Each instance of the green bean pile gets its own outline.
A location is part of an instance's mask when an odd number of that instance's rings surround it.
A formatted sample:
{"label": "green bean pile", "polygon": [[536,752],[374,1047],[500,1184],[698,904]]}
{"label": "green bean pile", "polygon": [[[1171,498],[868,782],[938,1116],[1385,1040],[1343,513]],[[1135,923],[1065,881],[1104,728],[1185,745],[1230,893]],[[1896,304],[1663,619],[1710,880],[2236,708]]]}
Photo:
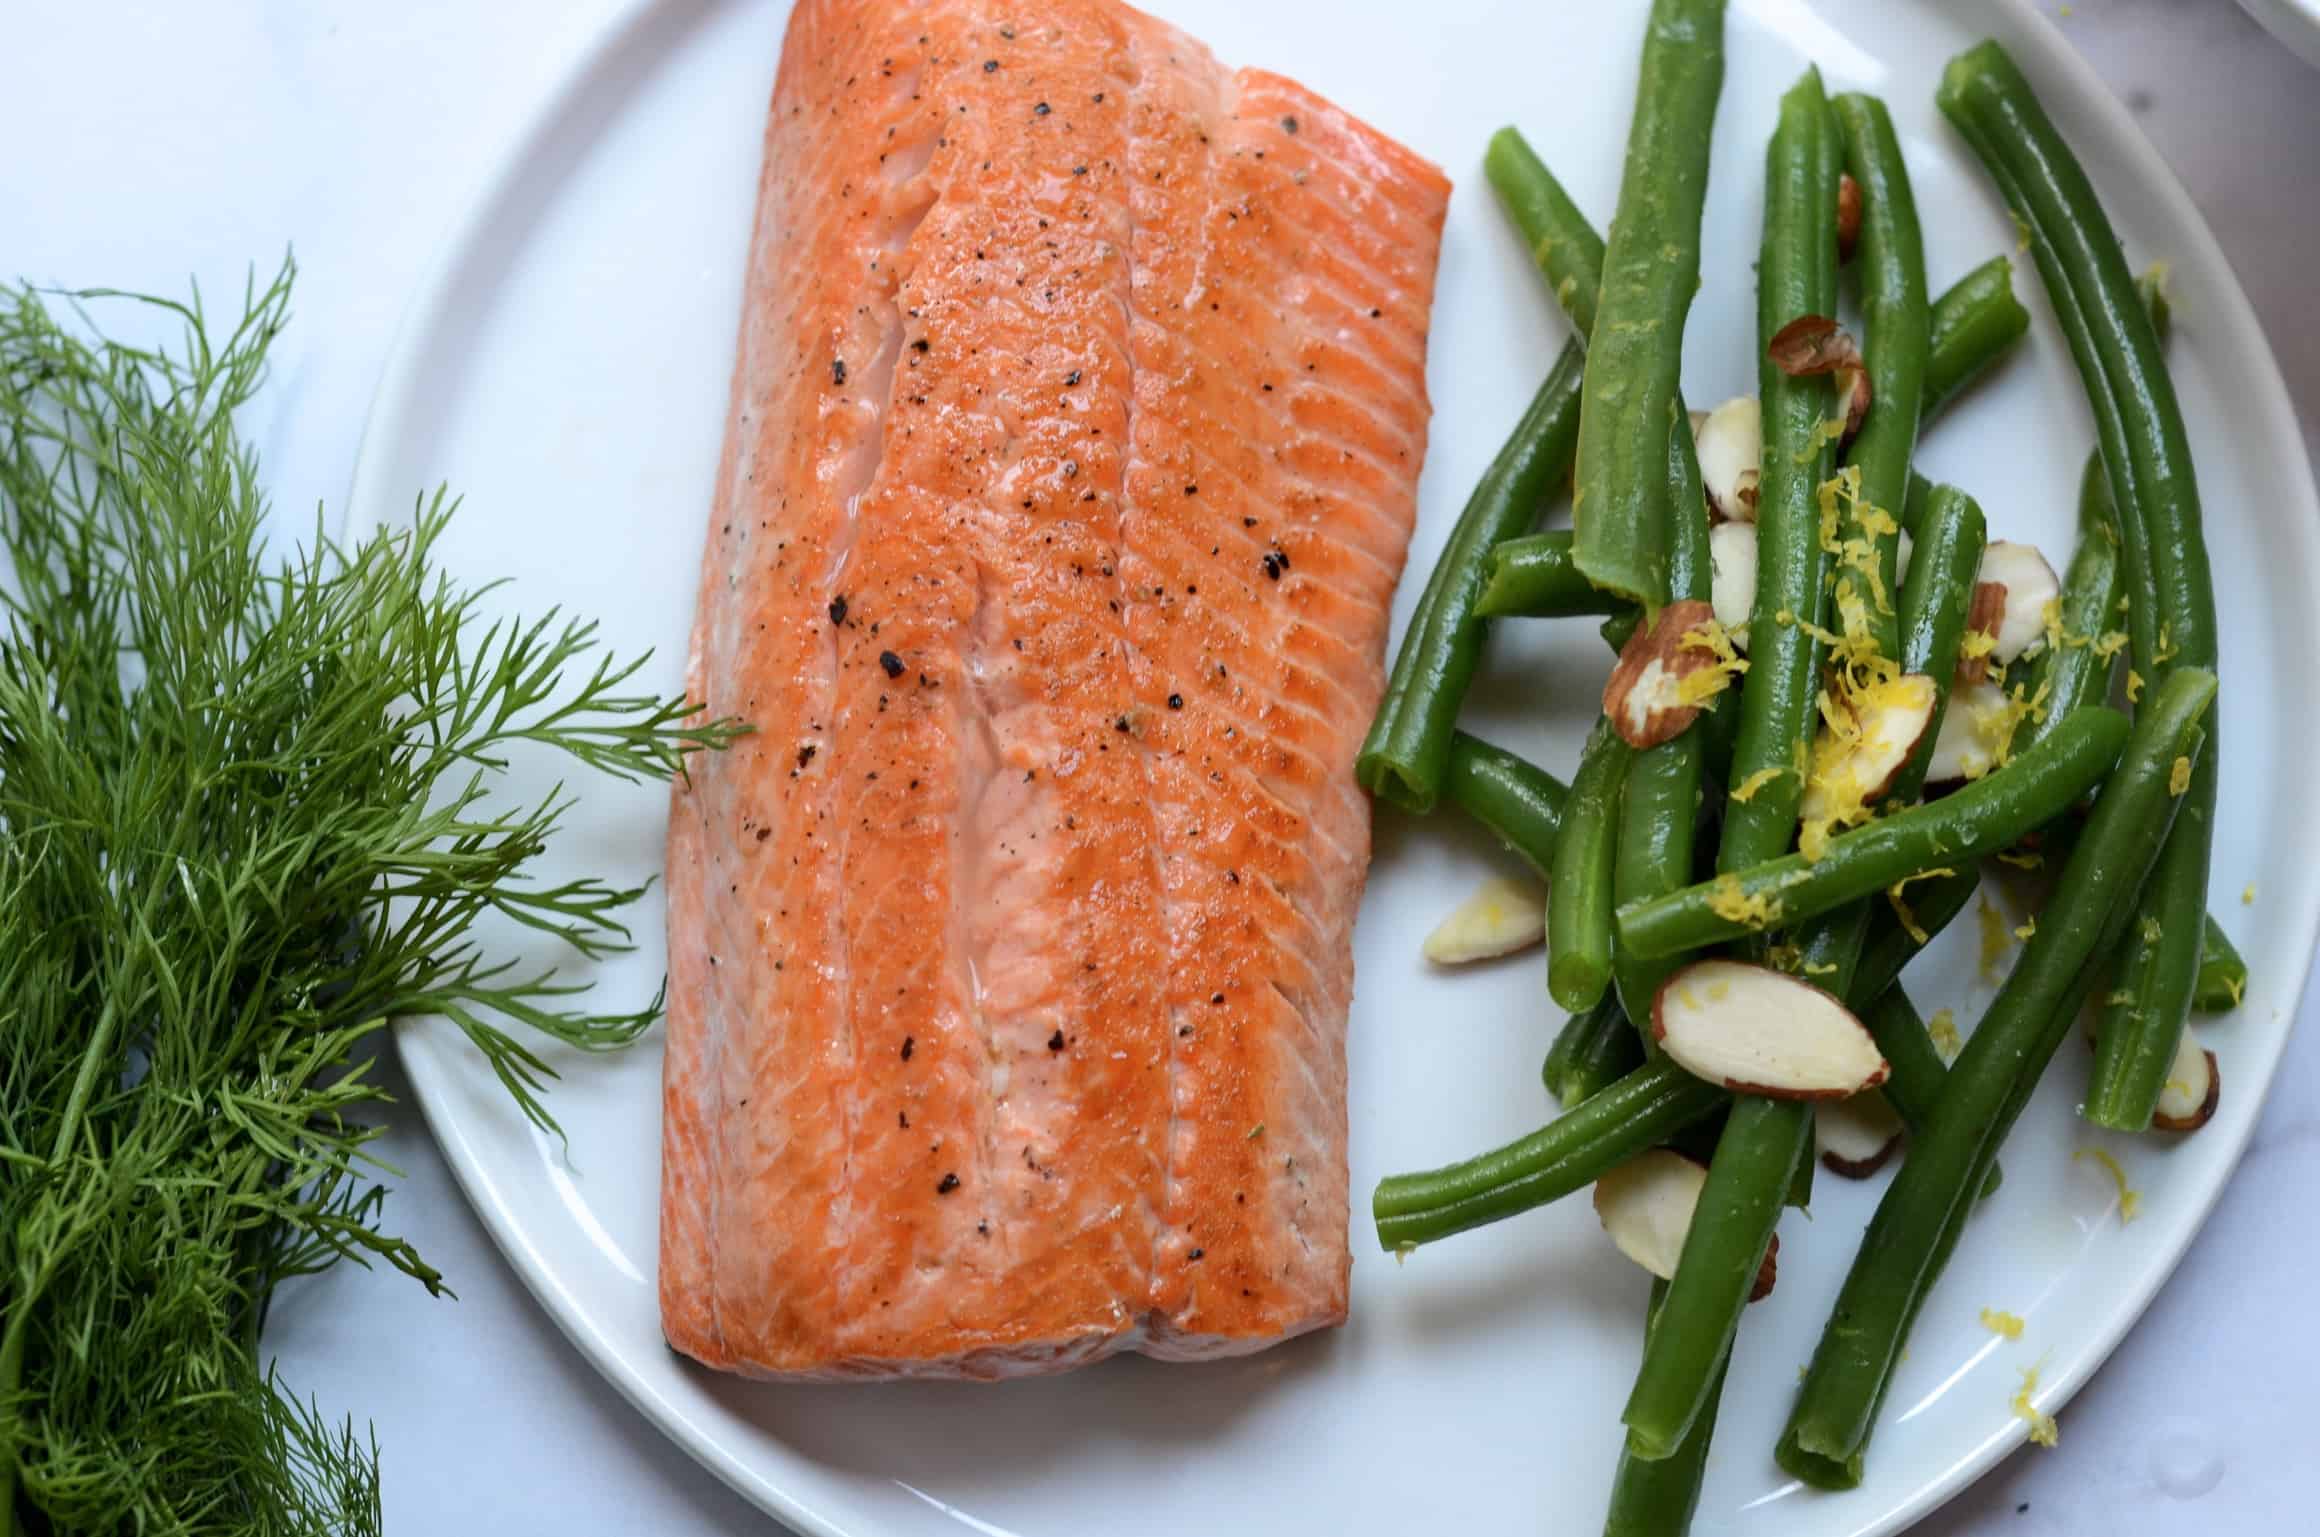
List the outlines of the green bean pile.
{"label": "green bean pile", "polygon": [[[2215,622],[2189,448],[2162,355],[2169,313],[2154,278],[2138,284],[2089,181],[2001,47],[1987,42],[1950,63],[1936,99],[2011,206],[2087,389],[2098,431],[2080,488],[2077,546],[2039,611],[1984,572],[2002,553],[1976,498],[1911,468],[1921,433],[2026,338],[2031,323],[2002,254],[1933,295],[1903,146],[1884,103],[1804,75],[1785,93],[1766,153],[1757,284],[1759,437],[1741,458],[1685,405],[1679,384],[1723,67],[1723,0],[1653,0],[1612,236],[1606,242],[1531,145],[1509,127],[1488,144],[1486,178],[1573,332],[1457,521],[1404,638],[1357,773],[1379,799],[1422,815],[1446,800],[1482,824],[1545,885],[1546,993],[1568,1013],[1540,1068],[1561,1113],[1508,1146],[1378,1184],[1372,1208],[1380,1245],[1400,1253],[1561,1200],[1650,1149],[1672,1148],[1707,1165],[1678,1257],[1654,1280],[1605,1531],[1635,1537],[1683,1533],[1696,1506],[1733,1344],[1784,1207],[1810,1199],[1816,1088],[1695,1076],[1669,1024],[1686,967],[1718,955],[1815,985],[1885,1059],[1876,1083],[1909,1150],[1879,1203],[1774,1452],[1784,1469],[1816,1487],[1851,1487],[1913,1324],[1978,1202],[1999,1187],[1998,1149],[2083,1005],[2102,999],[2089,1120],[2128,1131],[2152,1126],[2190,1011],[2236,1007],[2248,970],[2205,904],[2217,772]],[[1568,782],[1455,728],[1493,622],[1596,620],[1621,659]],[[2053,891],[2002,988],[1952,1064],[1901,980],[1905,966],[1973,900],[1991,857],[2038,869]],[[1723,549],[1753,544],[1754,591],[1722,586]],[[1645,663],[1685,680],[1681,696],[1642,693]],[[1537,526],[1568,486],[1572,526]],[[1857,326],[1839,326],[1840,291],[1857,296]]]}

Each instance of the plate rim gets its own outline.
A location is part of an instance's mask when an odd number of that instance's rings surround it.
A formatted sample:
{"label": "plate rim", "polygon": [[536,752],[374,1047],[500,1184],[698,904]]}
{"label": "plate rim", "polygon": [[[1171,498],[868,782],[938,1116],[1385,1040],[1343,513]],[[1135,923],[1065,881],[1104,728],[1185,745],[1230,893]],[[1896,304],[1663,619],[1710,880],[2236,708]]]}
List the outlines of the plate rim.
{"label": "plate rim", "polygon": [[[407,497],[381,482],[379,445],[400,441],[421,395],[421,364],[459,281],[491,228],[491,215],[520,185],[578,93],[646,35],[667,10],[655,0],[612,0],[599,15],[572,27],[558,62],[542,71],[532,99],[462,193],[400,315],[359,436],[341,532],[389,524],[405,516]],[[724,1438],[625,1362],[603,1324],[579,1302],[498,1186],[451,1104],[451,1068],[416,1020],[397,1019],[392,1034],[423,1117],[463,1196],[532,1297],[589,1363],[650,1424],[736,1492],[807,1537],[872,1537],[816,1508],[736,1455]],[[2068,92],[2108,152],[2197,246],[2197,257],[2230,278],[2209,298],[2220,345],[2234,350],[2261,413],[2260,434],[2289,447],[2289,493],[2308,549],[2320,535],[2320,491],[2285,377],[2236,270],[2175,171],[2056,23],[2024,0],[1987,0],[2015,24],[2009,42],[2031,80]],[[2306,999],[2315,959],[2309,938],[2292,987],[2283,992],[2281,1046],[2262,1066],[2255,1088],[2260,1103],[2221,1157],[2223,1176],[2198,1198],[2174,1207],[2163,1260],[2145,1267],[2073,1358],[2061,1363],[2040,1400],[2049,1413],[2064,1407],[2106,1362],[2174,1273],[2239,1169]],[[2020,1436],[2002,1427],[1853,1532],[1853,1537],[1880,1537],[1912,1525],[1980,1479],[2021,1442]],[[2312,870],[2292,898],[2308,935],[2320,940],[2320,868]],[[2273,0],[2242,0],[2253,11],[2286,9]]]}

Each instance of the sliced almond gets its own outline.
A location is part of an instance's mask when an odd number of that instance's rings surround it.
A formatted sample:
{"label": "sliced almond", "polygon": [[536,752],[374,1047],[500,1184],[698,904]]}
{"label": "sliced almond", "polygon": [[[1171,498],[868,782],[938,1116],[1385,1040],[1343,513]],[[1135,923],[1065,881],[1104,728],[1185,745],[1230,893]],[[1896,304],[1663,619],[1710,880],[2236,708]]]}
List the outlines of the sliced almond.
{"label": "sliced almond", "polygon": [[1840,262],[1850,262],[1856,248],[1862,217],[1862,196],[1859,184],[1849,173],[1841,173],[1838,191],[1835,235]]}
{"label": "sliced almond", "polygon": [[2060,582],[2048,560],[2032,545],[1998,540],[1986,546],[1978,574],[1979,584],[1999,584],[2004,590],[2003,611],[1995,630],[1994,654],[2001,663],[2009,663],[2037,649],[2045,641],[2047,608],[2060,597]]}
{"label": "sliced almond", "polygon": [[1912,559],[1914,542],[1907,529],[1898,532],[1895,582],[1897,587],[1906,582]]}
{"label": "sliced almond", "polygon": [[1638,628],[1623,647],[1602,695],[1602,710],[1625,741],[1639,751],[1654,747],[1680,734],[1700,714],[1701,704],[1690,697],[1684,680],[1717,664],[1717,654],[1708,647],[1686,641],[1687,634],[1715,620],[1711,603],[1684,599],[1664,606],[1653,625]]}
{"label": "sliced almond", "polygon": [[1702,1165],[1670,1149],[1656,1148],[1644,1152],[1607,1171],[1596,1182],[1592,1198],[1600,1221],[1620,1252],[1657,1277],[1672,1280],[1707,1173]]}
{"label": "sliced almond", "polygon": [[2007,588],[2001,583],[1978,581],[1971,594],[1964,635],[1983,637],[1983,643],[1961,648],[1954,681],[1961,685],[1980,683],[1986,679],[2007,602]]}
{"label": "sliced almond", "polygon": [[1425,959],[1439,965],[1456,965],[1508,955],[1542,943],[1545,937],[1546,891],[1536,880],[1494,875],[1486,880],[1426,936],[1422,946]]}
{"label": "sliced almond", "polygon": [[1690,964],[1669,977],[1654,997],[1652,1030],[1668,1057],[1693,1075],[1738,1092],[1788,1099],[1838,1099],[1881,1084],[1890,1070],[1865,1026],[1833,996],[1809,983],[1762,966],[1723,958]]}
{"label": "sliced almond", "polygon": [[1864,1179],[1878,1171],[1899,1147],[1904,1133],[1903,1123],[1881,1092],[1870,1090],[1847,1099],[1816,1107],[1814,1114],[1815,1140],[1823,1166],[1842,1177]]}
{"label": "sliced almond", "polygon": [[1750,1303],[1761,1301],[1772,1294],[1776,1284],[1779,1240],[1776,1232],[1769,1239],[1748,1299]]}
{"label": "sliced almond", "polygon": [[1858,431],[1872,402],[1872,393],[1862,354],[1856,340],[1831,317],[1807,314],[1791,321],[1775,334],[1766,350],[1770,361],[1791,377],[1833,374],[1839,403],[1845,414],[1845,433],[1848,437]]}
{"label": "sliced almond", "polygon": [[1937,683],[1928,675],[1911,673],[1869,687],[1850,701],[1850,717],[1856,733],[1843,738],[1824,735],[1814,754],[1800,808],[1803,821],[1844,825],[1859,821],[1890,790],[1929,727],[1940,696]]}
{"label": "sliced almond", "polygon": [[1758,568],[1758,532],[1753,522],[1735,521],[1715,524],[1709,537],[1712,573],[1711,592],[1714,616],[1730,635],[1736,648],[1744,652],[1748,649],[1750,624],[1756,592]]}
{"label": "sliced almond", "polygon": [[1927,783],[1948,784],[1981,777],[1996,765],[1997,757],[2012,733],[2014,712],[2010,701],[1996,683],[1986,680],[1952,689],[1929,757]]}
{"label": "sliced almond", "polygon": [[2211,1120],[2220,1099],[2220,1071],[2213,1052],[2203,1047],[2188,1025],[2183,1031],[2151,1124],[2156,1128],[2173,1132],[2194,1132]]}
{"label": "sliced almond", "polygon": [[1761,466],[1761,409],[1757,397],[1745,394],[1723,402],[1696,425],[1695,438],[1703,485],[1712,512],[1721,520],[1752,521],[1755,517]]}

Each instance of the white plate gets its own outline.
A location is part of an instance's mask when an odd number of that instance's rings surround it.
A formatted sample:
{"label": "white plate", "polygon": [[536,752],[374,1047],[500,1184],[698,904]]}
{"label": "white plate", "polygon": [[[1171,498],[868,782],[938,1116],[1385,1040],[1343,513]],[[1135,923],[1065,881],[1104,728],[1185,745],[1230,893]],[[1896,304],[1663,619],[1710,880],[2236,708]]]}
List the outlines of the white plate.
{"label": "white plate", "polygon": [[[649,1418],[766,1509],[815,1534],[1023,1533],[1352,1532],[1426,1516],[1429,1530],[1572,1532],[1599,1523],[1635,1355],[1643,1282],[1605,1243],[1581,1200],[1389,1264],[1359,1228],[1351,1326],[1245,1361],[1188,1368],[1128,1359],[1062,1378],[1005,1385],[785,1388],[718,1379],[662,1346],[654,1306],[658,1047],[603,1060],[566,1056],[553,1100],[572,1151],[529,1131],[454,1032],[414,1021],[399,1034],[409,1070],[452,1166],[508,1256],[569,1335]],[[1984,33],[2007,39],[2100,184],[2136,258],[2175,264],[2176,369],[2198,454],[2222,601],[2226,770],[2214,893],[2255,974],[2247,1006],[2209,1031],[2227,1084],[2217,1121],[2183,1143],[2111,1140],[2142,1195],[2142,1216],[2122,1226],[2110,1183],[2071,1150],[2097,1141],[2072,1116],[2085,1065],[2068,1050],[2005,1152],[2009,1177],[1919,1323],[1859,1491],[1832,1497],[1793,1489],[1768,1450],[1876,1191],[1824,1177],[1814,1213],[1784,1221],[1781,1287],[1743,1331],[1698,1531],[1844,1535],[1890,1530],[1934,1506],[2024,1437],[2007,1405],[2031,1365],[2052,1408],[2091,1374],[2188,1245],[2254,1127],[2320,923],[2320,863],[2310,820],[2275,815],[2301,801],[2320,749],[2311,709],[2310,593],[2320,588],[2320,510],[2280,377],[2222,255],[2157,157],[2051,30],[2010,0],[1860,6],[1839,0],[1736,0],[1685,385],[1700,403],[1749,387],[1762,145],[1779,95],[1809,57],[1838,85],[1886,93],[1910,151],[1937,285],[2017,240],[2012,222],[1929,101],[1941,61]],[[379,397],[357,475],[354,526],[405,517],[417,490],[446,480],[467,497],[442,556],[465,579],[516,577],[508,601],[597,614],[620,649],[658,648],[650,681],[675,689],[721,424],[763,111],[786,7],[649,7],[610,26],[492,179],[417,301]],[[1437,411],[1412,570],[1420,573],[1565,331],[1479,177],[1478,152],[1499,123],[1518,121],[1600,222],[1614,199],[1643,8],[1639,3],[1171,0],[1158,6],[1235,61],[1287,68],[1441,161],[1458,180],[1441,267],[1431,379]],[[1381,815],[1352,1032],[1353,1187],[1531,1130],[1547,1113],[1535,1069],[1552,1029],[1534,956],[1456,978],[1427,973],[1416,940],[1494,859],[1466,828]],[[1996,530],[2066,552],[2089,415],[2033,276],[2019,282],[2039,321],[2024,355],[1930,435],[1922,460],[1980,493]],[[1504,626],[1469,723],[1541,761],[1568,769],[1603,674],[1591,626]],[[587,784],[555,865],[642,878],[659,871],[663,793]],[[1972,918],[1916,974],[1920,1001],[1975,1011],[1983,1002]],[[632,958],[573,970],[624,1003],[650,997],[663,965],[656,909]],[[1985,1304],[2028,1318],[2016,1344],[1975,1321]],[[524,761],[510,791],[539,791],[548,766]]]}
{"label": "white plate", "polygon": [[2308,63],[2320,67],[2320,0],[2240,0],[2240,4],[2280,41],[2290,47]]}

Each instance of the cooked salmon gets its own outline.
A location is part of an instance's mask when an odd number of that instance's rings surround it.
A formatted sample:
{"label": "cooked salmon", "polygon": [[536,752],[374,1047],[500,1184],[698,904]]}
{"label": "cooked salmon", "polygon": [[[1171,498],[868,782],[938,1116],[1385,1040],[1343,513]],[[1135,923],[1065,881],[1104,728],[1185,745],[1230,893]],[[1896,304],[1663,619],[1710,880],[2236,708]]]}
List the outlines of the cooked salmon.
{"label": "cooked salmon", "polygon": [[995,1377],[1060,1369],[1128,1349],[1177,1360],[1233,1355],[1343,1320],[1349,1273],[1344,1032],[1370,832],[1351,763],[1380,691],[1390,600],[1405,557],[1428,422],[1424,348],[1447,183],[1433,166],[1286,78],[1220,66],[1199,42],[1114,0],[799,0],[773,92],[730,407],[689,657],[691,695],[756,731],[674,788],[667,863],[669,972],[659,1299],[667,1340],[707,1365],[776,1378]]}

